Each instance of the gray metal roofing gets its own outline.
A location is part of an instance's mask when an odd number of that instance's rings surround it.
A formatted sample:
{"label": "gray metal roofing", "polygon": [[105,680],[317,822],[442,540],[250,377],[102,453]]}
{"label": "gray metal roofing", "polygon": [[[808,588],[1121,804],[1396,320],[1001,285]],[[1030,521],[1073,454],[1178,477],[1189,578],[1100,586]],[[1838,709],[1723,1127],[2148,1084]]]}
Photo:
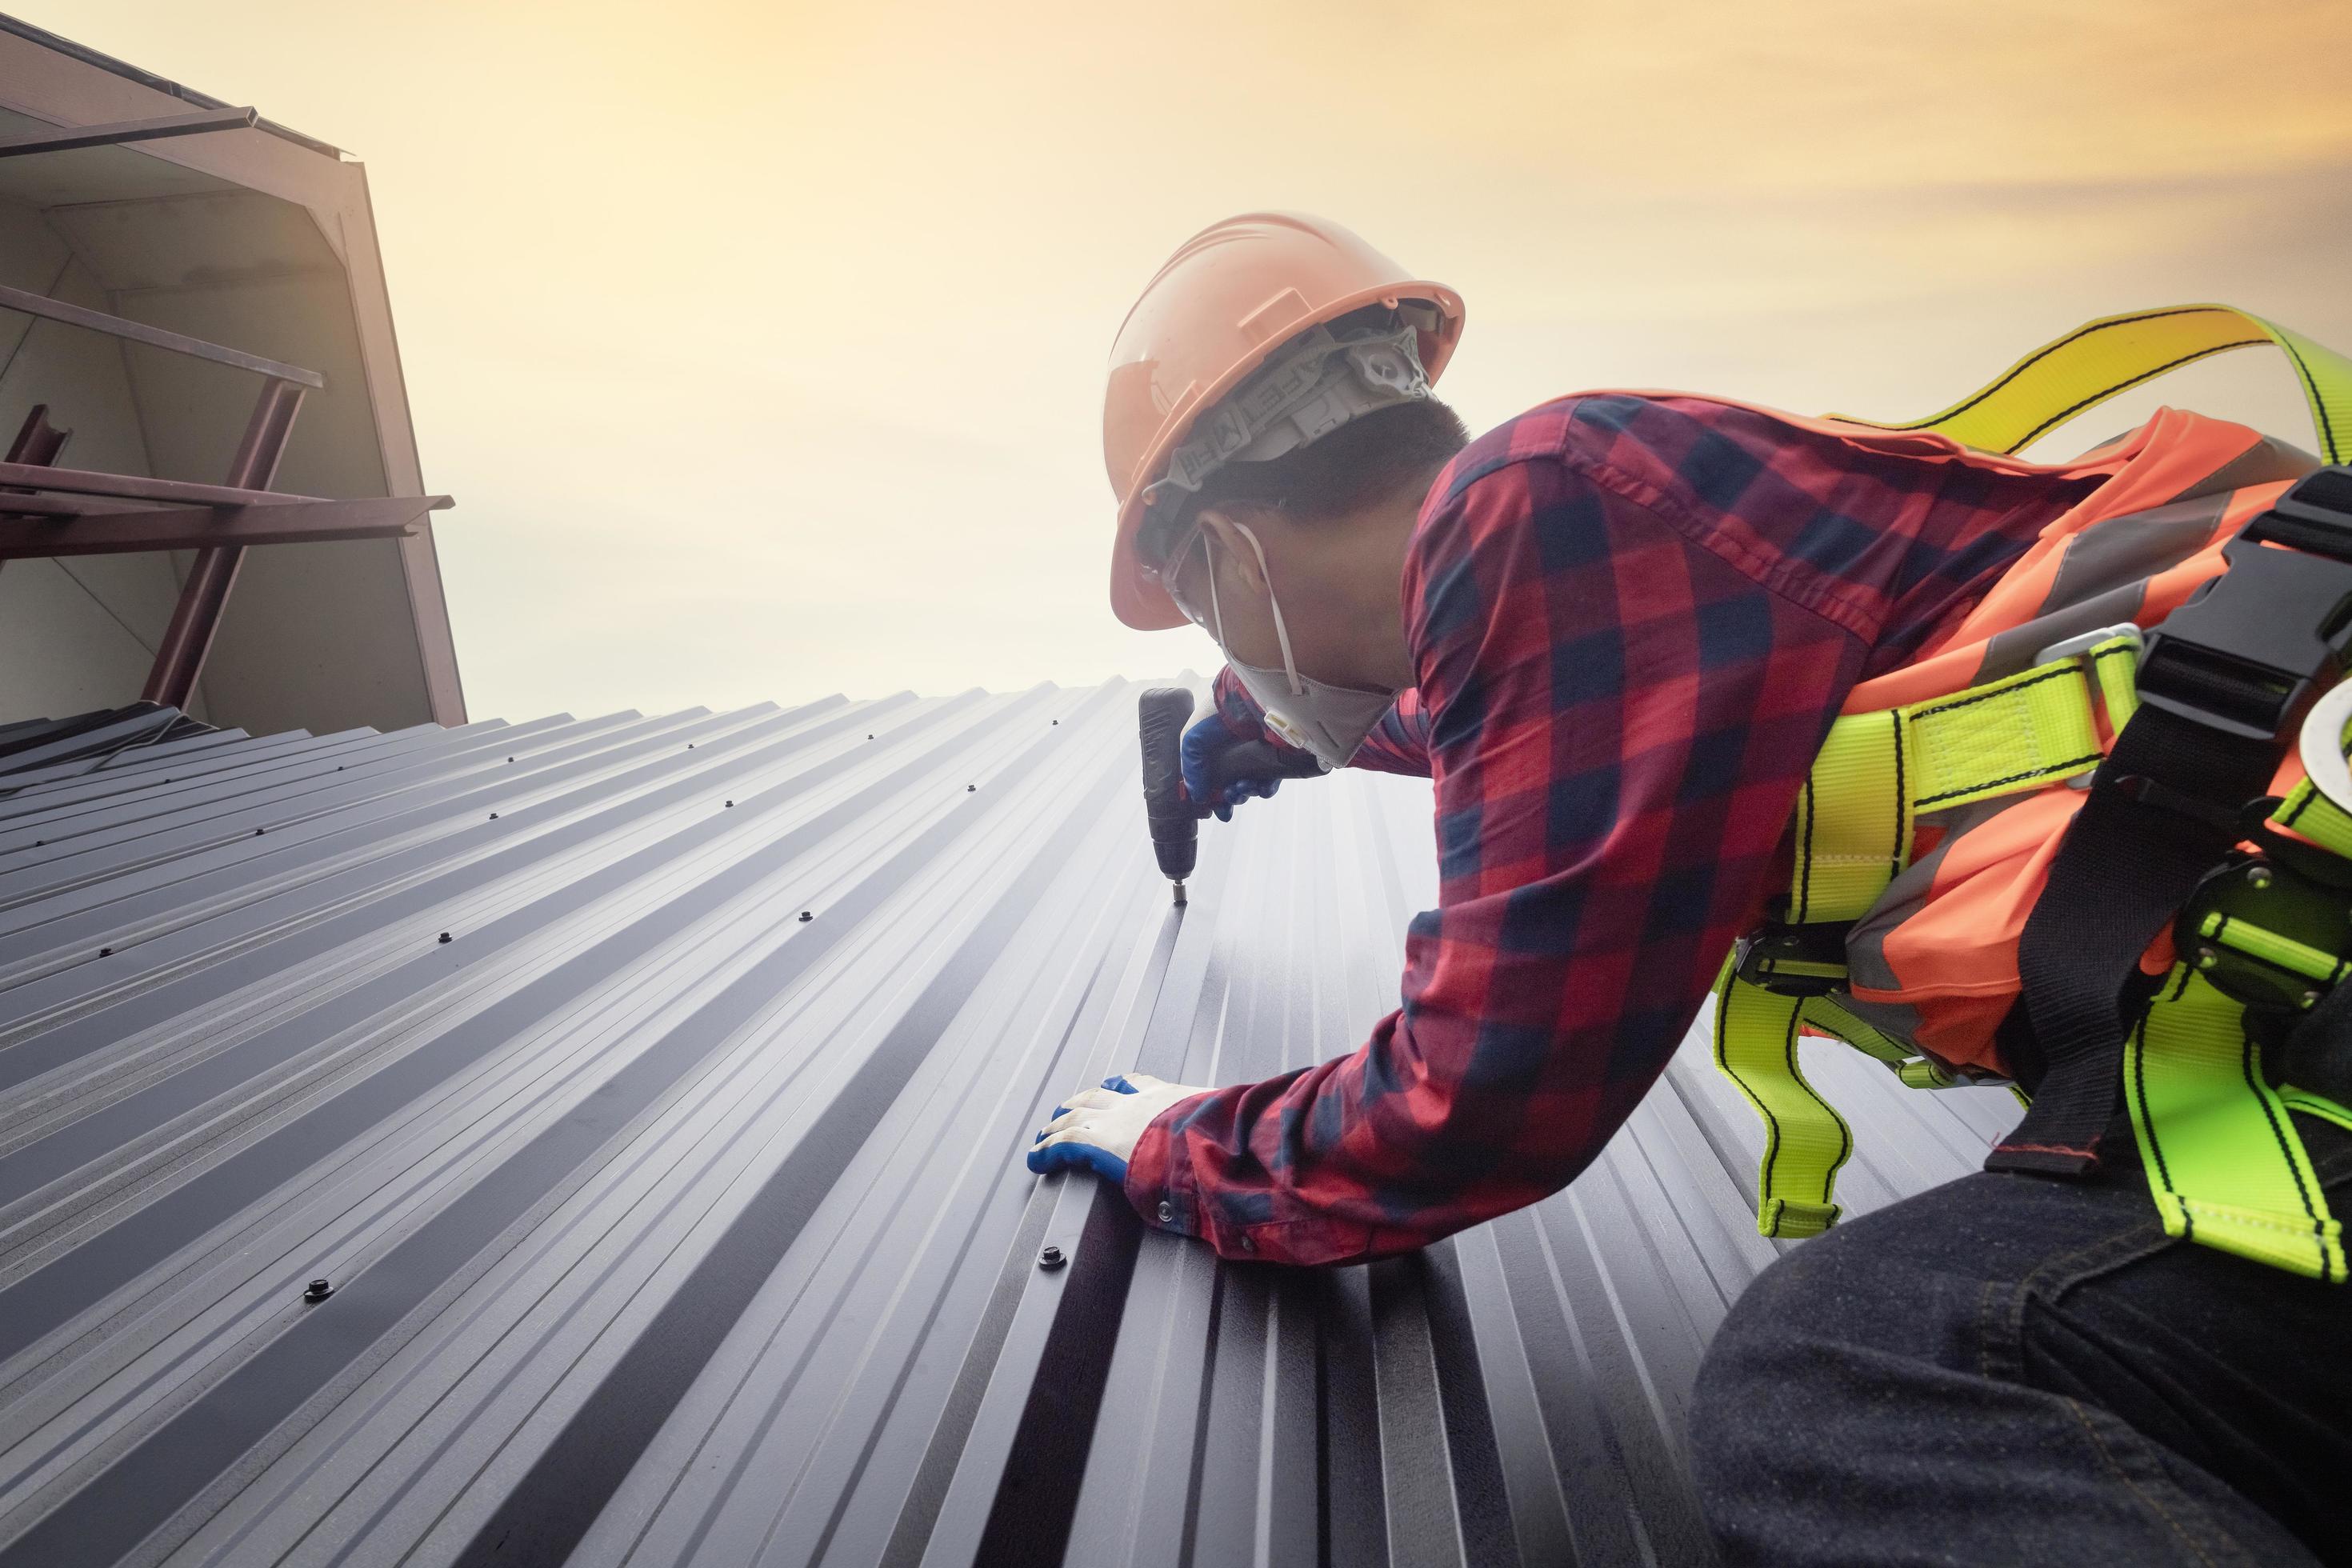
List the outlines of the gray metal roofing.
{"label": "gray metal roofing", "polygon": [[[1752,1232],[1753,1118],[1694,1047],[1568,1192],[1409,1258],[1332,1272],[1234,1266],[1139,1225],[1093,1178],[1033,1180],[1017,1157],[1057,1094],[1129,1065],[1184,1081],[1237,1081],[1345,1051],[1393,1000],[1405,921],[1433,896],[1426,785],[1354,774],[1293,787],[1205,830],[1189,910],[1172,910],[1140,826],[1131,685],[318,736],[205,736],[0,784],[0,1568],[74,1563],[1694,1563],[1706,1554],[1682,1462],[1687,1392],[1709,1331],[1776,1247]],[[1996,1090],[1909,1094],[1870,1063],[1826,1048],[1808,1064],[1859,1122],[1843,1194],[1861,1210],[1971,1168],[2011,1110]]]}

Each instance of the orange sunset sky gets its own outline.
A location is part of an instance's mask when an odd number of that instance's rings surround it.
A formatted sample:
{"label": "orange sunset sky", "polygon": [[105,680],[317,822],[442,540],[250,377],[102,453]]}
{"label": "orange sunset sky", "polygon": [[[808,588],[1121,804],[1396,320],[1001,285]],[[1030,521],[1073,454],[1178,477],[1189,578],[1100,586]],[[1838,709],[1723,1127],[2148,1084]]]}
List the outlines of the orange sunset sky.
{"label": "orange sunset sky", "polygon": [[[477,718],[994,687],[1213,668],[1199,633],[1130,634],[1114,623],[1102,593],[1111,511],[1097,440],[1103,355],[1132,294],[1183,237],[1226,213],[1267,206],[1326,212],[1468,300],[1468,331],[1443,389],[1478,429],[1549,396],[1593,385],[1672,386],[1892,417],[1927,414],[2083,318],[2150,305],[2220,299],[2352,349],[2352,4],[2328,3],[1821,4],[320,4],[316,0],[80,0],[26,18],[348,149],[368,165],[428,486],[458,497],[438,531],[469,707]],[[2056,456],[2129,425],[2160,399],[2240,416],[2308,446],[2300,403],[2276,358],[2245,352],[2111,405],[2039,449]]]}

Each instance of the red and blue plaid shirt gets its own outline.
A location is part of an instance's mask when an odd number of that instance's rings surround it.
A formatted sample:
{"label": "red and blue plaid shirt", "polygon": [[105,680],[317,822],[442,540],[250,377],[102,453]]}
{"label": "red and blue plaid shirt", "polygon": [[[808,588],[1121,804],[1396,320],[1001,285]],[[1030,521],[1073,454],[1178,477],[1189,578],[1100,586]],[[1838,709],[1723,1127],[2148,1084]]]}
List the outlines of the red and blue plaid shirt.
{"label": "red and blue plaid shirt", "polygon": [[[2002,570],[2094,483],[1873,451],[1752,410],[1689,396],[1578,395],[1536,408],[1480,438],[1447,467],[1424,503],[1403,567],[1404,623],[1419,677],[1352,763],[1434,780],[1441,904],[1411,922],[1401,1005],[1352,1056],[1184,1100],[1157,1119],[1132,1153],[1126,1191],[1140,1213],[1232,1256],[1304,1264],[1358,1261],[1408,1250],[1561,1189],[1586,1166],[1654,1083],[1696,1016],[1727,950],[1769,891],[1797,794],[1830,724],[1854,683],[1901,663],[1974,605]],[[1219,680],[1219,706],[1238,734],[1259,739],[1259,713],[1231,679]]]}

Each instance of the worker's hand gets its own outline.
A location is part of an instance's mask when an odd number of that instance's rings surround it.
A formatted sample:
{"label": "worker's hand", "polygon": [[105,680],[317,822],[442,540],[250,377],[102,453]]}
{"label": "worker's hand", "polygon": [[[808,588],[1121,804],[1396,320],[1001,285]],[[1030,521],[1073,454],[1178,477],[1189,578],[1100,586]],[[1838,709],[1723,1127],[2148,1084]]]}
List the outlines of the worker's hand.
{"label": "worker's hand", "polygon": [[1140,1136],[1161,1111],[1183,1100],[1207,1091],[1200,1088],[1169,1083],[1150,1075],[1131,1072],[1105,1079],[1099,1088],[1084,1089],[1055,1109],[1054,1117],[1038,1134],[1027,1157],[1028,1169],[1038,1174],[1083,1166],[1123,1186],[1129,1159]]}
{"label": "worker's hand", "polygon": [[[1181,745],[1181,773],[1187,796],[1198,804],[1210,806],[1220,821],[1231,821],[1232,808],[1246,799],[1269,797],[1276,791],[1283,776],[1268,770],[1260,774],[1236,773],[1230,764],[1234,752],[1253,743],[1237,738],[1214,710],[1187,728]],[[1271,758],[1267,747],[1257,743],[1250,755]],[[1213,779],[1225,779],[1222,785],[1213,784]]]}

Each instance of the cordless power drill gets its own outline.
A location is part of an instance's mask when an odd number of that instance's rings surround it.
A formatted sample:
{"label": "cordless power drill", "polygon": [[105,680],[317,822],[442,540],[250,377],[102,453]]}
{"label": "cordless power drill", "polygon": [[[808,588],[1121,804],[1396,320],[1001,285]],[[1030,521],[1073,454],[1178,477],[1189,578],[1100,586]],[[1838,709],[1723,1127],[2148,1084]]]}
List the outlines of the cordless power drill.
{"label": "cordless power drill", "polygon": [[1189,689],[1175,687],[1147,689],[1139,698],[1139,719],[1142,783],[1149,830],[1160,868],[1173,882],[1173,902],[1186,904],[1185,881],[1195,868],[1198,826],[1229,785],[1239,780],[1307,776],[1321,770],[1313,759],[1284,754],[1264,741],[1236,742],[1209,758],[1203,797],[1197,800],[1186,794],[1181,771],[1181,742],[1195,703]]}

